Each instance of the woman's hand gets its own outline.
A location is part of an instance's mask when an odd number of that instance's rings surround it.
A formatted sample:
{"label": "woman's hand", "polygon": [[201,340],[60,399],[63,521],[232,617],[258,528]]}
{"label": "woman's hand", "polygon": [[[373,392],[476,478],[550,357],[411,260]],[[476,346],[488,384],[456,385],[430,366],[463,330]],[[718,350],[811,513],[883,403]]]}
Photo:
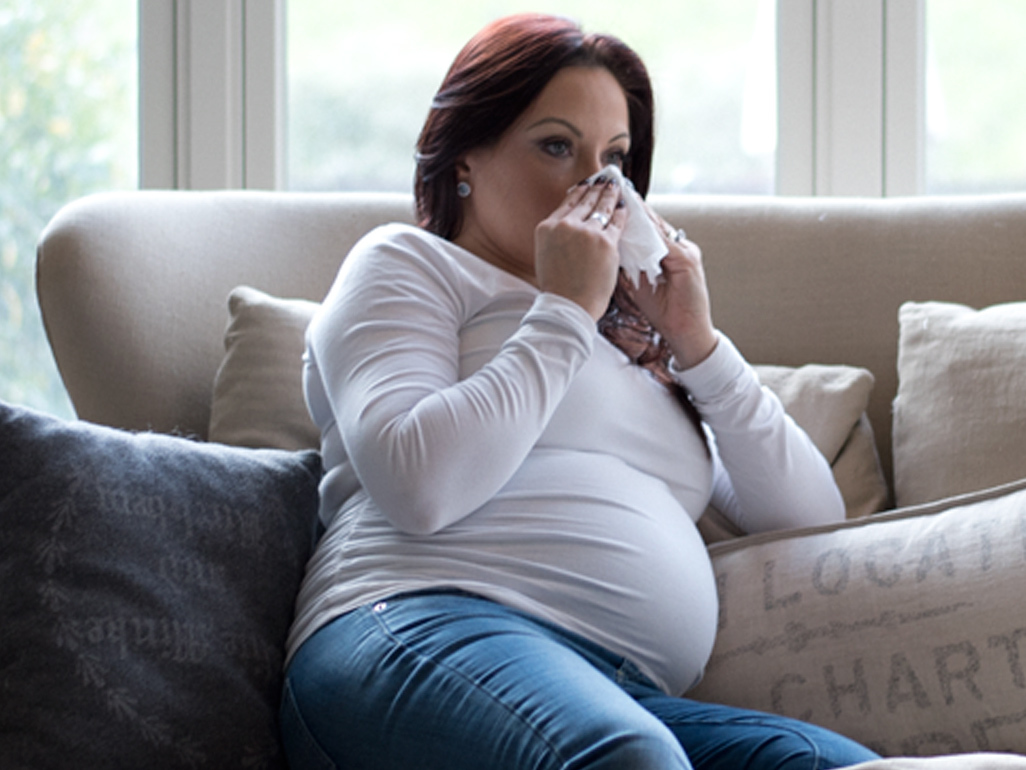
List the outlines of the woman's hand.
{"label": "woman's hand", "polygon": [[709,299],[700,247],[685,238],[675,239],[676,231],[646,205],[646,209],[665,239],[669,252],[661,262],[662,273],[654,287],[642,273],[639,289],[633,291],[633,300],[670,346],[678,366],[685,369],[698,364],[710,355],[716,346],[717,338],[711,316]]}
{"label": "woman's hand", "polygon": [[597,321],[605,312],[616,284],[619,265],[618,243],[626,222],[626,210],[620,203],[622,192],[619,184],[610,180],[599,180],[591,185],[581,184],[571,189],[560,206],[537,226],[535,233],[535,272],[540,290],[563,296],[579,304]]}

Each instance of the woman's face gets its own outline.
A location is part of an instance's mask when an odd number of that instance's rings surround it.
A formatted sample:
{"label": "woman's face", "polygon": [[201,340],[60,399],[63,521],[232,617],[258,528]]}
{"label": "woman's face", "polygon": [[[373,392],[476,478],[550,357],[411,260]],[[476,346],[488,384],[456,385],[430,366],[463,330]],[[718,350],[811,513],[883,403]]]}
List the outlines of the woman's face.
{"label": "woman's face", "polygon": [[610,163],[621,165],[630,147],[628,107],[625,94],[613,75],[606,68],[574,66],[559,71],[534,101],[495,144],[470,151],[458,165],[458,180],[470,183],[471,195],[463,200],[464,212],[463,226],[455,242],[489,262],[534,284],[534,231],[539,222],[548,217],[566,196],[568,189]]}

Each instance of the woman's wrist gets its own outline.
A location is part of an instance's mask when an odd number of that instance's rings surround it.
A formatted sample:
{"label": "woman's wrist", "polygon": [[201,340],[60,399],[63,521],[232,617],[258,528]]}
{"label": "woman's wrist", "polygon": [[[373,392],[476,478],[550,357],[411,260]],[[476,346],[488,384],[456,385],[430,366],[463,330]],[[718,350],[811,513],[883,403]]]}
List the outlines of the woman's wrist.
{"label": "woman's wrist", "polygon": [[668,340],[672,354],[673,367],[678,371],[685,371],[705,361],[714,352],[720,339],[713,328],[711,328],[702,333],[690,336],[686,339],[674,340]]}

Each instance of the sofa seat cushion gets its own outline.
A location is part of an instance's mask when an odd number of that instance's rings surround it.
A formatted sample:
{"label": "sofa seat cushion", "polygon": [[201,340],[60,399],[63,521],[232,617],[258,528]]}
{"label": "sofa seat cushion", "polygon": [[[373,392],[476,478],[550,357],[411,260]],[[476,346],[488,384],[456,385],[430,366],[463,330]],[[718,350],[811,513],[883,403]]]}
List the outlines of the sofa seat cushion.
{"label": "sofa seat cushion", "polygon": [[690,693],[693,697],[780,713],[814,722],[850,736],[885,755],[929,755],[979,751],[1026,753],[1026,674],[1022,662],[1026,647],[1026,617],[1020,610],[1026,575],[1026,479],[982,492],[830,526],[758,535],[711,547],[720,595],[720,622],[716,644],[703,681]]}
{"label": "sofa seat cushion", "polygon": [[0,680],[0,768],[286,768],[275,731],[285,639],[315,527],[320,463],[316,452],[255,451],[201,443],[166,435],[128,433],[0,404]]}

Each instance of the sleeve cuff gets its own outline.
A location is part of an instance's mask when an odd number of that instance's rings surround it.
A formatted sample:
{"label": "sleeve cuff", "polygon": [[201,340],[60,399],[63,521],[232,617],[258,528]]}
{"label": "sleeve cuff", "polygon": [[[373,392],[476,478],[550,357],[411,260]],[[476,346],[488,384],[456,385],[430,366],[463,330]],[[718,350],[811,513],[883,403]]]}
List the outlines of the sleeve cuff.
{"label": "sleeve cuff", "polygon": [[670,370],[675,380],[685,388],[694,400],[699,402],[712,399],[728,390],[734,390],[750,376],[754,377],[754,373],[740,353],[729,338],[717,331],[718,343],[711,354],[699,364],[685,370],[679,370],[671,359]]}

